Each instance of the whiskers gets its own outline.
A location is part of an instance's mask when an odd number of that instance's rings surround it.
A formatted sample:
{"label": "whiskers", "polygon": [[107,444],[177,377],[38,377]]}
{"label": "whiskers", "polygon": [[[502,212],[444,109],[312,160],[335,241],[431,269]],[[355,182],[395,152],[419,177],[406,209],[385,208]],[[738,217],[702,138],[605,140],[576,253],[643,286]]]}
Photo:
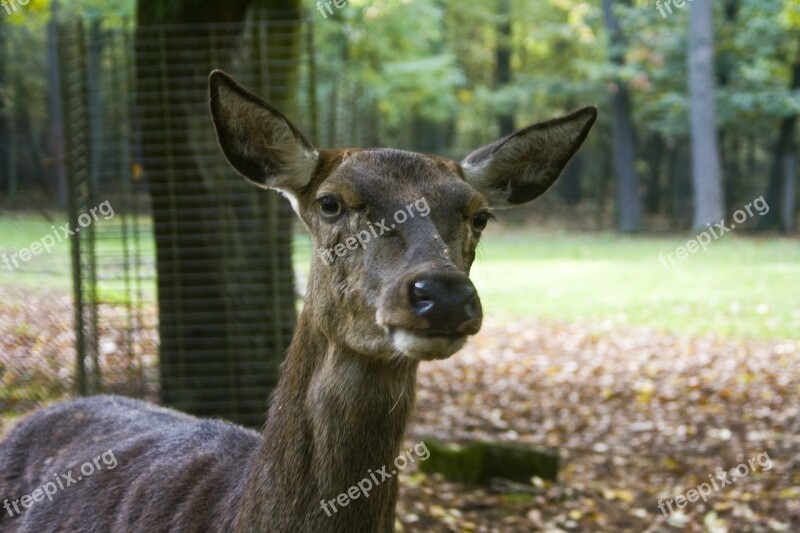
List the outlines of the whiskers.
{"label": "whiskers", "polygon": [[405,390],[403,389],[400,394],[397,400],[393,406],[389,411],[387,414],[387,415],[392,413],[397,406],[398,405],[405,394]]}
{"label": "whiskers", "polygon": [[399,368],[410,363],[412,360],[409,355],[400,350],[396,348],[392,348],[392,353],[389,360],[389,364],[395,368]]}

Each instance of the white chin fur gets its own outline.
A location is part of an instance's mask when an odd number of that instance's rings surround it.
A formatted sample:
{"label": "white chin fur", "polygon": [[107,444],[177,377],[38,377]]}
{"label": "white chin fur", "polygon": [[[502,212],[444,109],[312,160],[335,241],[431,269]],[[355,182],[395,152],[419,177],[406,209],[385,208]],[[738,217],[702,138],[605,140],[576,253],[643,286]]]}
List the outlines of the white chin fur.
{"label": "white chin fur", "polygon": [[452,339],[445,337],[421,337],[407,330],[397,330],[392,333],[392,341],[394,349],[400,352],[411,359],[419,360],[443,359],[452,355],[464,346],[467,337]]}

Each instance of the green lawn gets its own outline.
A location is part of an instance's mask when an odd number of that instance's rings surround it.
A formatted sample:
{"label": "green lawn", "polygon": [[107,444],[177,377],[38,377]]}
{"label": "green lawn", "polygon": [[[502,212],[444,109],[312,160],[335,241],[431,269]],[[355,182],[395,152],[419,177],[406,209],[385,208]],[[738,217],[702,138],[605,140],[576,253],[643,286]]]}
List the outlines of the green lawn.
{"label": "green lawn", "polygon": [[[472,274],[488,316],[510,319],[521,316],[544,317],[560,320],[591,319],[646,326],[686,333],[712,332],[731,337],[796,338],[800,335],[800,240],[750,237],[729,234],[667,269],[659,260],[659,253],[666,255],[685,243],[691,235],[626,237],[610,233],[548,233],[496,225],[486,232]],[[9,274],[0,263],[0,283],[23,287],[70,290],[68,242],[58,244],[50,255],[36,256],[18,270]],[[49,233],[51,224],[60,225],[61,216],[0,216],[0,252],[13,253]],[[121,242],[116,234],[121,221],[120,217],[107,221],[99,220],[104,237],[99,246],[102,257]],[[309,236],[298,235],[295,248],[296,265],[305,277],[310,259]],[[103,296],[115,300],[121,293],[121,281],[101,280]],[[153,251],[151,239],[144,238],[143,253],[152,265]],[[149,296],[154,294],[152,280],[143,284]]]}
{"label": "green lawn", "polygon": [[729,234],[667,269],[658,258],[684,245],[690,236],[652,237],[626,237],[609,233],[595,234],[543,233],[515,230],[487,234],[472,274],[488,315],[511,317],[523,315],[551,317],[562,320],[600,319],[681,332],[714,332],[726,336],[800,338],[800,240],[762,239]]}
{"label": "green lawn", "polygon": [[[687,333],[712,332],[731,337],[800,338],[800,240],[748,237],[728,234],[701,250],[665,269],[658,254],[666,255],[685,243],[692,235],[626,237],[611,233],[549,233],[495,226],[484,237],[471,275],[479,291],[486,315],[510,319],[521,316],[546,317],[561,320],[589,319],[611,321]],[[308,244],[299,249],[297,265],[307,268]]]}
{"label": "green lawn", "polygon": [[[65,242],[56,244],[51,254],[35,256],[25,263],[18,263],[19,267],[9,273],[6,263],[0,262],[0,283],[17,287],[36,287],[69,289],[69,245]],[[0,260],[4,259],[2,254],[12,255],[21,249],[30,247],[32,243],[51,233],[50,225],[60,225],[64,223],[57,215],[49,216],[33,215],[29,216],[9,215],[5,213],[0,216]]]}
{"label": "green lawn", "polygon": [[[67,215],[57,212],[48,213],[25,215],[4,213],[0,215],[0,285],[11,285],[21,289],[31,288],[70,291],[72,286],[71,273],[71,241],[63,236],[61,231],[51,229],[67,223]],[[127,232],[128,253],[132,256],[138,247],[145,264],[139,270],[144,279],[141,285],[147,298],[155,298],[155,286],[152,280],[155,253],[150,220],[143,217],[137,218],[135,228],[133,219],[119,216],[106,220],[101,216],[94,224],[97,237],[96,246],[98,266],[101,272],[100,285],[101,297],[108,301],[118,301],[125,298],[125,268],[123,258],[123,231]],[[51,235],[55,241],[50,253],[34,254],[26,263],[17,259],[17,266],[11,273],[3,260],[3,252],[10,256],[46,237]],[[129,260],[128,277],[134,276],[133,260]],[[136,241],[130,237],[137,229],[141,238]]]}

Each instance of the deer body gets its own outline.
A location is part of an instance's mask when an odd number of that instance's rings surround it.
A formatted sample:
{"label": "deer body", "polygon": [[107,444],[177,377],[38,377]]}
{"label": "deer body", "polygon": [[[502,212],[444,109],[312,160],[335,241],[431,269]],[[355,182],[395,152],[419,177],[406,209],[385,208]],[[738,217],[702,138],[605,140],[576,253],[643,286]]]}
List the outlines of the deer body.
{"label": "deer body", "polygon": [[[43,409],[22,422],[0,445],[0,499],[15,501],[70,471],[77,477],[81,464],[112,449],[118,465],[98,471],[17,513],[0,509],[1,532],[89,531],[392,532],[398,488],[396,475],[385,480],[364,496],[327,514],[320,505],[347,491],[371,471],[391,464],[401,449],[404,430],[413,407],[417,366],[422,361],[450,357],[481,327],[482,311],[477,294],[467,276],[490,206],[502,207],[532,200],[549,187],[584,140],[597,114],[588,107],[566,117],[531,127],[472,153],[461,164],[432,156],[385,149],[316,150],[281,114],[218,71],[211,75],[211,109],[221,147],[233,166],[251,182],[284,192],[313,236],[315,250],[333,250],[382,220],[388,232],[361,247],[351,246],[331,264],[313,260],[305,304],[274,395],[262,435],[219,421],[201,420],[134,400],[104,396],[75,400]],[[430,213],[395,224],[391,215],[424,199]]]}

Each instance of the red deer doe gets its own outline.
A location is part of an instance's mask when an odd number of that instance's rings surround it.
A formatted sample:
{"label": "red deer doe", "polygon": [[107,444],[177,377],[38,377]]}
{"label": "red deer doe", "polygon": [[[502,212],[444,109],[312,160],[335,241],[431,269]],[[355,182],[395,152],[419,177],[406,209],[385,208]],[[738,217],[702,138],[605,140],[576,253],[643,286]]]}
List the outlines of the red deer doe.
{"label": "red deer doe", "polygon": [[[524,129],[471,153],[460,163],[434,156],[391,149],[316,149],[282,114],[217,70],[210,75],[210,109],[222,150],[234,168],[258,186],[277,190],[286,195],[313,238],[314,252],[305,301],[261,435],[221,421],[198,419],[132,399],[104,396],[73,400],[42,409],[19,424],[0,445],[0,499],[17,506],[19,514],[0,509],[0,532],[124,532],[187,531],[388,533],[394,531],[397,475],[373,489],[372,493],[328,515],[320,504],[343,493],[373,470],[390,465],[401,449],[404,431],[415,400],[416,373],[419,362],[450,357],[482,326],[482,305],[468,275],[482,231],[491,217],[490,209],[529,202],[549,189],[584,141],[597,117],[593,106]],[[111,451],[119,465],[85,478],[45,499],[40,489],[81,464]],[[319,260],[323,250],[337,250],[328,260]],[[422,205],[429,208],[427,213],[411,213]]]}

